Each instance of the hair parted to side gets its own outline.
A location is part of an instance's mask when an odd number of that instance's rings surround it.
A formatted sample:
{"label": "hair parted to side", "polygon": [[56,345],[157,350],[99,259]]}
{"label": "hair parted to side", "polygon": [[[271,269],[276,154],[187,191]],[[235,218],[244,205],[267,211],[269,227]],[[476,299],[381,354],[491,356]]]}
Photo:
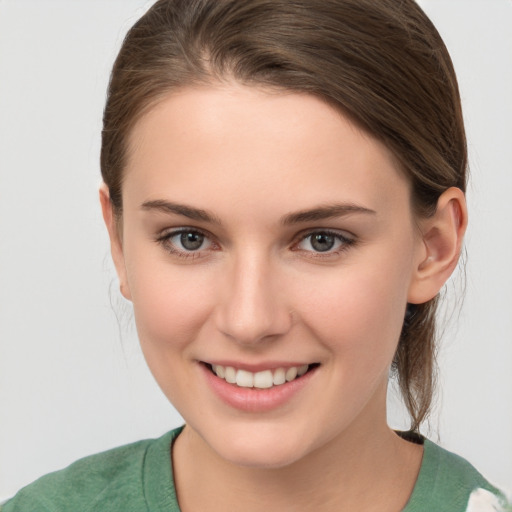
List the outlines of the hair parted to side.
{"label": "hair parted to side", "polygon": [[[393,152],[411,183],[412,203],[416,215],[426,217],[435,213],[438,197],[452,185],[465,191],[467,159],[466,141],[457,82],[450,57],[438,32],[414,0],[160,0],[129,30],[113,67],[103,121],[101,164],[103,180],[108,187],[115,214],[121,219],[123,171],[128,156],[130,132],[138,119],[170,92],[186,86],[232,80],[245,84],[309,93],[326,101],[383,143]],[[436,369],[436,337],[435,326],[436,298],[424,304],[409,305],[394,361],[394,367],[405,403],[411,416],[411,429],[416,431],[428,415],[433,397]]]}

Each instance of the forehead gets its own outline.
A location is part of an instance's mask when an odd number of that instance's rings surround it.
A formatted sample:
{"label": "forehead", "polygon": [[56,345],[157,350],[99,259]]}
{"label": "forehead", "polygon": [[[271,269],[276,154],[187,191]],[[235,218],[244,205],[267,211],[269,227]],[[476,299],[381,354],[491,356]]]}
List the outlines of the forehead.
{"label": "forehead", "polygon": [[347,201],[372,203],[374,207],[385,198],[391,201],[401,194],[408,196],[408,185],[390,151],[381,143],[351,122],[338,111],[312,95],[270,90],[233,84],[212,87],[186,88],[171,94],[161,101],[140,119],[131,132],[125,179],[126,192],[135,192],[146,200],[156,199],[155,195],[171,193],[176,200],[190,200],[192,192],[199,201],[215,203],[214,192],[222,193],[225,201],[244,201],[247,209],[253,201],[272,200],[296,210],[297,202],[308,203]]}

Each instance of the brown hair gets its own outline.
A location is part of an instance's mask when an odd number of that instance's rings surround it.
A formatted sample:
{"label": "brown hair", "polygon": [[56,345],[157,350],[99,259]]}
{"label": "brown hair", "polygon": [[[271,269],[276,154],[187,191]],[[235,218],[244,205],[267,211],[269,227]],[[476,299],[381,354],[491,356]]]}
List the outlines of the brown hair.
{"label": "brown hair", "polygon": [[[140,116],[171,91],[189,85],[210,83],[228,78],[249,85],[260,85],[313,94],[334,106],[391,149],[411,183],[413,207],[417,215],[428,216],[434,213],[440,194],[452,185],[465,191],[467,158],[466,143],[457,82],[449,54],[438,32],[419,6],[412,0],[159,0],[128,32],[113,68],[103,120],[101,168],[116,216],[122,214],[122,182],[130,132]],[[409,305],[394,361],[394,366],[404,400],[412,419],[411,428],[416,431],[429,412],[434,389],[436,344],[435,317],[437,297],[425,304]]]}

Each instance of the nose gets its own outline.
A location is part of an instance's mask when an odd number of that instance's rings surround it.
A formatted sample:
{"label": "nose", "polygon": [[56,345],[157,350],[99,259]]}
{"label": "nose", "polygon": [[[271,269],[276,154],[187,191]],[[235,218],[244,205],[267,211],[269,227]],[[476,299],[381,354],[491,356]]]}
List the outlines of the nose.
{"label": "nose", "polygon": [[276,338],[283,335],[289,331],[293,322],[291,309],[288,305],[283,288],[283,281],[277,268],[272,268],[271,263],[264,258],[248,257],[239,259],[226,274],[221,289],[221,299],[217,305],[216,316],[217,327],[222,333],[240,344],[249,345]]}

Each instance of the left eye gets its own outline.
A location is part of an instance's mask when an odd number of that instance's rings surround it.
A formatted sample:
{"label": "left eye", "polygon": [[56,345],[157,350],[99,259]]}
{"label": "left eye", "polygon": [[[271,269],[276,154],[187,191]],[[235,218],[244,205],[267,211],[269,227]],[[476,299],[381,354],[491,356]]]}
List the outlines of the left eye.
{"label": "left eye", "polygon": [[326,231],[317,231],[309,234],[302,239],[297,246],[300,250],[310,251],[320,253],[334,252],[334,251],[339,250],[351,244],[353,241],[339,234]]}

